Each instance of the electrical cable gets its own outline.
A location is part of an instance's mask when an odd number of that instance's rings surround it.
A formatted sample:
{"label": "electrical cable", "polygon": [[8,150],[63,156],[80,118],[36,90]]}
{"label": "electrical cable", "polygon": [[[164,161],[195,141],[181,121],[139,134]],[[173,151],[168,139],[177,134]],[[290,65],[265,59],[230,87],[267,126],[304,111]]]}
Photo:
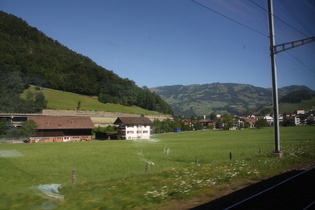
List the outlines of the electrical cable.
{"label": "electrical cable", "polygon": [[196,0],[190,0],[193,2],[213,12],[231,21],[240,25],[257,33],[265,37],[267,37],[269,36],[261,32],[246,25],[242,23],[227,16],[207,6],[195,1]]}
{"label": "electrical cable", "polygon": [[[270,37],[266,35],[261,32],[258,31],[248,26],[223,14],[207,6],[195,1],[196,0],[190,0],[193,2],[215,13],[231,21],[240,25],[257,33],[265,37],[269,38]],[[314,73],[315,73],[312,69],[302,62],[299,59],[288,52],[286,51],[287,53],[301,64],[309,70]],[[281,19],[274,15],[275,19],[276,18],[288,26],[307,37],[308,36],[294,27],[287,23]],[[265,8],[261,6],[252,0],[248,0],[260,8],[267,12],[268,12]]]}
{"label": "electrical cable", "polygon": [[[301,61],[296,57],[292,55],[292,54],[287,51],[284,51],[302,65],[313,73],[315,73],[315,71],[313,70],[308,66]],[[276,18],[283,23],[297,31],[307,37],[308,36],[294,27],[290,25],[278,17],[274,15],[275,19]],[[267,9],[266,9],[258,4],[252,0],[248,0],[252,3],[268,13]],[[305,26],[308,30],[308,32],[311,32],[307,26],[305,24]],[[292,10],[292,15],[294,14]],[[289,9],[288,5],[285,7],[288,7]],[[282,3],[283,0],[281,0]]]}
{"label": "electrical cable", "polygon": [[284,51],[298,62],[303,65],[303,66],[309,70],[313,73],[315,74],[315,71],[313,70],[308,66],[301,61],[296,57],[292,55],[292,54],[287,51]]}
{"label": "electrical cable", "polygon": [[303,22],[293,11],[285,1],[281,0],[280,1],[285,8],[286,6],[286,8],[291,14],[302,26],[302,28],[303,26],[305,30],[308,31],[309,35],[312,36],[313,34],[310,29],[310,28],[307,27]]}
{"label": "electrical cable", "polygon": [[[273,15],[276,19],[280,21],[284,24],[288,26],[301,34],[306,37],[308,37],[306,34],[297,29],[291,25],[289,24],[285,21],[273,14]],[[249,1],[263,10],[268,13],[267,9],[266,9],[258,4],[252,0],[249,0]]]}

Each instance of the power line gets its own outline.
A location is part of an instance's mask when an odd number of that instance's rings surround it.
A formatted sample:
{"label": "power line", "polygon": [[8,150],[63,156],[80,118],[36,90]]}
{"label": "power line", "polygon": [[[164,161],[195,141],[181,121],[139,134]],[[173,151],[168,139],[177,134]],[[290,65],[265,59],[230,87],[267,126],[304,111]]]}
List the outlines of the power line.
{"label": "power line", "polygon": [[298,62],[301,64],[306,68],[311,71],[311,72],[315,74],[315,71],[313,70],[308,66],[301,61],[296,57],[287,51],[284,51]]}
{"label": "power line", "polygon": [[[284,24],[288,26],[298,32],[306,37],[308,37],[306,34],[297,29],[293,26],[289,24],[285,21],[275,15],[273,15],[276,19],[280,21]],[[266,12],[268,13],[267,9],[266,9],[255,2],[253,0],[249,0],[249,1]]]}
{"label": "power line", "polygon": [[252,0],[248,0],[263,10],[267,12],[268,12],[267,9],[266,9],[258,4]]}
{"label": "power line", "polygon": [[[313,70],[308,66],[301,61],[296,57],[287,51],[285,52],[289,55],[302,65],[313,73],[315,73],[315,71]],[[302,32],[298,30],[284,21],[278,17],[274,15],[273,16],[285,24],[290,27],[307,37],[307,35],[306,35]],[[263,7],[258,4],[252,0],[249,0],[249,1],[257,6],[263,10],[268,13],[268,11]],[[293,11],[292,12],[293,14]],[[310,33],[310,30],[309,31]]]}
{"label": "power line", "polygon": [[286,8],[291,14],[304,28],[305,29],[308,31],[309,35],[312,35],[312,32],[311,31],[303,22],[293,11],[285,1],[281,0],[280,1],[285,8],[286,6]]}
{"label": "power line", "polygon": [[269,37],[267,35],[261,32],[246,25],[223,14],[207,6],[195,1],[196,0],[190,0],[193,2],[213,12],[231,21],[240,25],[257,33],[265,37]]}
{"label": "power line", "polygon": [[[240,25],[257,33],[263,36],[269,38],[267,37],[270,37],[265,34],[242,23],[227,16],[207,6],[195,1],[196,0],[190,0],[193,2],[221,16],[231,21]],[[305,67],[312,72],[315,73],[312,69],[302,62],[299,59],[288,52],[286,51],[290,56],[296,60]],[[304,33],[295,28],[281,19],[274,15],[274,17],[288,26],[307,37]],[[268,11],[263,7],[258,4],[252,0],[248,0],[251,2],[268,13]]]}

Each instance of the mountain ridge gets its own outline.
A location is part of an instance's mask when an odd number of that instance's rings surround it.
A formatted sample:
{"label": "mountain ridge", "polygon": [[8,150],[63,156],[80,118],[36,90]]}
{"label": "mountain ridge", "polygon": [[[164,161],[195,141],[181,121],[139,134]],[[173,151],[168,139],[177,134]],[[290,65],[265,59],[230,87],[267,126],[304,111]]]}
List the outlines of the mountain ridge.
{"label": "mountain ridge", "polygon": [[[176,116],[177,115],[182,115],[191,116],[195,115],[200,116],[207,114],[214,113],[222,114],[226,113],[233,114],[242,114],[246,113],[250,110],[256,109],[260,107],[272,104],[272,93],[271,88],[263,88],[248,84],[230,83],[223,83],[215,82],[217,83],[200,84],[184,85],[162,86],[151,88],[149,90],[157,94],[171,106]],[[295,90],[306,90],[314,95],[315,91],[303,85],[292,85],[278,89],[279,98]]]}

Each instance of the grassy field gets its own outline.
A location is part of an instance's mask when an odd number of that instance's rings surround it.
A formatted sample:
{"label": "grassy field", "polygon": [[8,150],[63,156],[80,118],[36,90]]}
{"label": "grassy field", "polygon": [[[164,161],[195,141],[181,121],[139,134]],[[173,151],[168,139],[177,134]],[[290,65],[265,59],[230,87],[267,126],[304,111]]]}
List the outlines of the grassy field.
{"label": "grassy field", "polygon": [[[143,109],[139,107],[132,107],[124,106],[117,104],[113,104],[109,103],[105,104],[98,101],[95,97],[91,97],[77,94],[50,89],[45,88],[41,88],[41,92],[44,94],[46,99],[48,103],[47,105],[47,109],[64,110],[74,110],[77,108],[79,100],[81,103],[81,110],[105,111],[110,112],[117,112],[137,114],[152,115],[161,114],[156,112]],[[31,86],[29,89],[25,90],[21,97],[25,98],[27,91],[35,92],[36,91],[34,86]]]}
{"label": "grassy field", "polygon": [[294,112],[296,110],[307,110],[314,109],[315,105],[315,97],[311,97],[313,98],[309,100],[303,100],[302,102],[298,103],[280,103],[280,105],[279,105],[281,113],[290,112]]}
{"label": "grassy field", "polygon": [[[279,103],[279,113],[282,114],[290,112],[295,112],[297,110],[314,110],[315,104],[315,97],[311,97],[313,98],[309,100],[302,100],[302,102],[298,103]],[[268,109],[272,110],[272,105],[268,106],[264,106],[264,108],[270,108]]]}
{"label": "grassy field", "polygon": [[[240,131],[204,131],[153,135],[151,140],[133,141],[104,141],[57,143],[27,144],[0,144],[0,163],[1,167],[0,176],[0,209],[127,209],[158,209],[177,200],[182,202],[201,195],[213,199],[227,190],[236,182],[244,184],[249,184],[261,179],[278,174],[295,165],[314,160],[315,156],[315,127],[281,127],[281,149],[284,153],[284,157],[280,159],[270,157],[274,146],[272,128],[256,129],[248,129]],[[59,194],[65,197],[61,200],[55,199],[44,194],[38,190],[37,185],[52,184],[62,184]],[[76,183],[72,184],[72,169],[76,170]],[[19,154],[19,157],[2,157],[7,154]],[[230,152],[233,156],[230,161]]]}

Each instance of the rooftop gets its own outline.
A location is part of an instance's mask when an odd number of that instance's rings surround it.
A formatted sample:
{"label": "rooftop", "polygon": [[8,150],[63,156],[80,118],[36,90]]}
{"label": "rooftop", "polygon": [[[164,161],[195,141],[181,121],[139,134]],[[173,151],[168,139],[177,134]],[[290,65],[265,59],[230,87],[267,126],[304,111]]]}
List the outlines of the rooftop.
{"label": "rooftop", "polygon": [[91,117],[78,117],[70,116],[72,117],[64,116],[28,116],[28,120],[32,120],[38,125],[37,129],[93,129],[94,125],[90,118]]}

